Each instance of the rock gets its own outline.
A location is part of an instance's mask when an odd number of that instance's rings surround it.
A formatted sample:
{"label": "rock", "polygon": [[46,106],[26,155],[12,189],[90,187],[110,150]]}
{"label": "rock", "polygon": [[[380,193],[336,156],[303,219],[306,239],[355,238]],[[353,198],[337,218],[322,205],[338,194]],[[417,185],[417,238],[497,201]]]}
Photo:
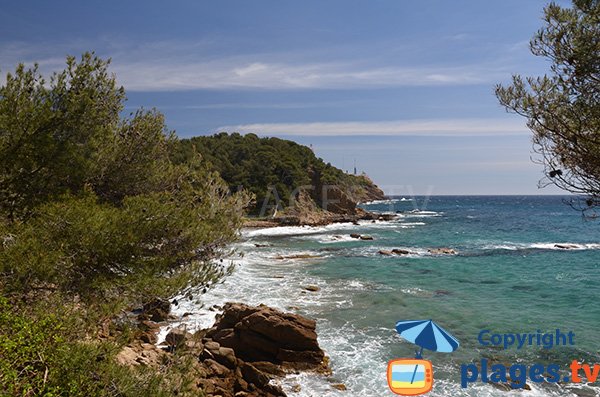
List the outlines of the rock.
{"label": "rock", "polygon": [[301,391],[301,386],[298,384],[294,384],[291,389],[293,391],[291,392],[297,393]]}
{"label": "rock", "polygon": [[147,332],[143,332],[139,337],[139,340],[145,343],[154,344],[158,341],[157,333],[149,331],[145,331]]}
{"label": "rock", "polygon": [[435,255],[456,255],[457,253],[454,249],[443,247],[445,248],[436,248],[428,249],[428,252]]}
{"label": "rock", "polygon": [[236,357],[249,362],[264,361],[285,366],[291,368],[308,368],[316,370],[323,370],[324,353],[319,347],[315,330],[316,322],[296,314],[284,313],[263,305],[257,306],[250,306],[239,303],[227,303],[222,314],[218,316],[215,325],[208,331],[207,335],[222,346],[232,348],[235,352]]}
{"label": "rock", "polygon": [[247,363],[243,363],[241,366],[242,375],[244,380],[257,386],[262,387],[269,383],[269,378],[263,373],[251,364]]}
{"label": "rock", "polygon": [[139,365],[138,361],[137,363],[138,352],[129,346],[125,346],[115,357],[117,362],[121,365],[126,365],[130,366]]}
{"label": "rock", "polygon": [[411,251],[403,249],[393,249],[392,252],[393,254],[400,255],[406,255],[411,254]]}
{"label": "rock", "polygon": [[158,298],[146,304],[143,307],[143,315],[156,322],[167,321],[170,311],[170,305],[171,305],[169,301]]}
{"label": "rock", "polygon": [[166,343],[170,346],[178,346],[184,343],[188,339],[192,337],[192,335],[184,329],[178,328],[174,328],[167,334],[165,339]]}
{"label": "rock", "polygon": [[371,236],[367,235],[361,235],[360,238],[362,240],[373,240],[375,239]]}
{"label": "rock", "polygon": [[143,343],[138,345],[125,346],[115,357],[116,361],[121,365],[130,366],[137,366],[141,365],[157,367],[161,364],[162,358],[167,354],[153,344]]}
{"label": "rock", "polygon": [[307,286],[303,287],[305,290],[313,292],[317,292],[320,291],[320,287],[312,285]]}
{"label": "rock", "polygon": [[147,320],[143,320],[138,323],[138,328],[140,329],[141,333],[138,339],[145,343],[155,344],[158,339],[157,334],[160,328],[160,325],[152,321]]}
{"label": "rock", "polygon": [[350,236],[352,238],[360,239],[361,237],[361,235],[357,233],[351,233]]}
{"label": "rock", "polygon": [[221,347],[219,343],[214,341],[210,339],[206,339],[204,342],[204,348],[211,351],[218,351],[220,347]]}
{"label": "rock", "polygon": [[337,383],[332,385],[333,388],[342,391],[346,391],[347,389],[347,387],[342,383]]}
{"label": "rock", "polygon": [[232,371],[223,365],[212,359],[207,359],[203,361],[205,362],[204,363],[207,367],[212,375],[219,377],[221,377],[227,375]]}
{"label": "rock", "polygon": [[279,255],[275,256],[274,259],[282,260],[287,259],[312,259],[321,257],[319,255],[309,254],[295,254],[293,255],[285,255],[287,256]]}
{"label": "rock", "polygon": [[214,358],[214,360],[227,367],[231,369],[235,368],[237,361],[234,350],[230,348],[225,347],[221,347],[216,351],[212,351]]}
{"label": "rock", "polygon": [[379,250],[378,253],[382,255],[390,256],[393,255],[392,251],[388,250]]}
{"label": "rock", "polygon": [[259,370],[266,374],[282,377],[286,375],[286,372],[279,366],[273,363],[266,361],[256,361],[258,362],[253,362],[252,365]]}
{"label": "rock", "polygon": [[579,246],[574,244],[555,244],[554,246],[555,248],[564,249],[575,249],[579,248]]}

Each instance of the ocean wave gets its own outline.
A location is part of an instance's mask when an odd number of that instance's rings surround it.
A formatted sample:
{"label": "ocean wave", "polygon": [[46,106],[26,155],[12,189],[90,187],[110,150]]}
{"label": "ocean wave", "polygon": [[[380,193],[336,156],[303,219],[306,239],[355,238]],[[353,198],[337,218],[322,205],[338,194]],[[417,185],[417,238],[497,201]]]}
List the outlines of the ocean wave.
{"label": "ocean wave", "polygon": [[600,249],[600,243],[583,243],[561,242],[545,242],[523,243],[504,242],[506,243],[494,244],[490,244],[483,246],[483,249],[492,250],[510,250],[514,251],[521,250],[546,250],[569,251],[595,250]]}
{"label": "ocean wave", "polygon": [[358,204],[365,205],[370,205],[387,204],[391,204],[402,201],[408,201],[410,200],[394,199],[387,199],[383,200],[375,200],[366,202],[362,202]]}
{"label": "ocean wave", "polygon": [[298,236],[329,233],[332,233],[338,230],[342,231],[347,230],[351,230],[366,226],[375,228],[382,227],[384,228],[393,225],[394,221],[382,220],[359,220],[357,224],[349,222],[336,223],[320,226],[281,226],[253,229],[255,228],[246,228],[242,230],[241,237],[246,240],[258,237]]}

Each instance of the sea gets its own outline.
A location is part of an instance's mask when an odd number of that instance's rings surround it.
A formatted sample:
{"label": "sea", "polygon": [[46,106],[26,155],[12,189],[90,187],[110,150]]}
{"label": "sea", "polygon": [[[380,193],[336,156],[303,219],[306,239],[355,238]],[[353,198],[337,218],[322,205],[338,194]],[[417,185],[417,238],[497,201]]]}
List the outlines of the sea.
{"label": "sea", "polygon": [[[460,347],[450,354],[424,350],[423,358],[432,362],[434,374],[432,396],[600,396],[600,379],[593,384],[564,382],[527,383],[532,390],[506,391],[480,380],[461,387],[461,366],[487,359],[491,364],[560,365],[562,379],[572,360],[593,364],[600,363],[600,220],[585,219],[568,204],[568,196],[417,196],[393,198],[361,205],[371,212],[395,214],[395,219],[334,224],[318,227],[283,227],[243,230],[227,261],[232,267],[231,275],[207,290],[193,287],[180,296],[174,314],[184,317],[162,330],[163,337],[171,327],[184,325],[192,330],[210,327],[223,303],[231,301],[266,305],[316,319],[319,344],[330,359],[333,375],[294,374],[277,381],[290,396],[306,397],[311,396],[394,396],[387,385],[386,368],[390,359],[413,358],[417,347],[397,334],[395,324],[402,320],[432,320],[459,340]],[[562,333],[574,332],[573,345],[546,348],[535,343],[521,347],[484,346],[477,340],[481,330],[489,330],[490,334],[555,333],[558,328]],[[428,250],[442,247],[456,250],[456,255],[434,254]],[[382,255],[378,251],[396,249],[411,251],[408,255]],[[371,236],[372,240],[351,238],[352,233]],[[343,383],[348,390],[340,391],[332,386]],[[308,286],[318,287],[318,291],[307,291]]]}

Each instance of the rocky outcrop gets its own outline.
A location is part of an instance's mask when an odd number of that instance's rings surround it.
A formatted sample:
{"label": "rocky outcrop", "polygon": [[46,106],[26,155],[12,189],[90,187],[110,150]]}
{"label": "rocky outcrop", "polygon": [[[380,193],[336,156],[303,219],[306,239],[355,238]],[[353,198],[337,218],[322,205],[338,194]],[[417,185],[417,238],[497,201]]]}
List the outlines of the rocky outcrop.
{"label": "rocky outcrop", "polygon": [[[260,397],[285,397],[286,395],[280,387],[273,383],[272,379],[282,377],[291,371],[308,370],[329,374],[327,359],[318,344],[314,321],[299,315],[282,312],[263,305],[257,306],[250,306],[240,303],[227,303],[212,328],[191,334],[184,328],[174,328],[167,334],[165,349],[152,344],[135,341],[124,348],[115,358],[120,364],[130,366],[145,366],[159,368],[174,357],[171,353],[176,353],[180,360],[182,356],[193,357],[189,370],[194,380],[190,387],[206,396],[237,397],[247,396]],[[139,324],[144,326],[145,333],[156,333],[158,329],[153,321],[147,320],[149,312],[143,311],[138,316]],[[167,305],[162,305],[161,310],[167,317],[169,313]]]}
{"label": "rocky outcrop", "polygon": [[284,313],[272,308],[263,305],[257,306],[250,306],[239,303],[228,303],[224,307],[214,326],[206,333],[206,337],[210,338],[223,346],[232,348],[241,359],[252,362],[266,361],[290,369],[308,369],[320,371],[327,371],[327,366],[324,360],[324,353],[318,345],[316,331],[316,322],[296,314]]}

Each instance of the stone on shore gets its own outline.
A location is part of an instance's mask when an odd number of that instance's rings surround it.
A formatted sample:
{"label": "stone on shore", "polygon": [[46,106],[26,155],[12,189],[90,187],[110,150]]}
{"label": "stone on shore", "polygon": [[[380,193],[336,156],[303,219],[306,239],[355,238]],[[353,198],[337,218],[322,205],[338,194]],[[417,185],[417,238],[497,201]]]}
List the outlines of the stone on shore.
{"label": "stone on shore", "polygon": [[250,306],[240,303],[227,303],[224,307],[223,313],[217,317],[215,325],[207,332],[206,336],[211,338],[222,346],[233,348],[237,357],[250,362],[265,361],[281,365],[288,368],[309,369],[323,371],[327,370],[324,360],[324,353],[320,348],[317,341],[316,322],[296,314],[285,313],[263,305],[257,306]]}

